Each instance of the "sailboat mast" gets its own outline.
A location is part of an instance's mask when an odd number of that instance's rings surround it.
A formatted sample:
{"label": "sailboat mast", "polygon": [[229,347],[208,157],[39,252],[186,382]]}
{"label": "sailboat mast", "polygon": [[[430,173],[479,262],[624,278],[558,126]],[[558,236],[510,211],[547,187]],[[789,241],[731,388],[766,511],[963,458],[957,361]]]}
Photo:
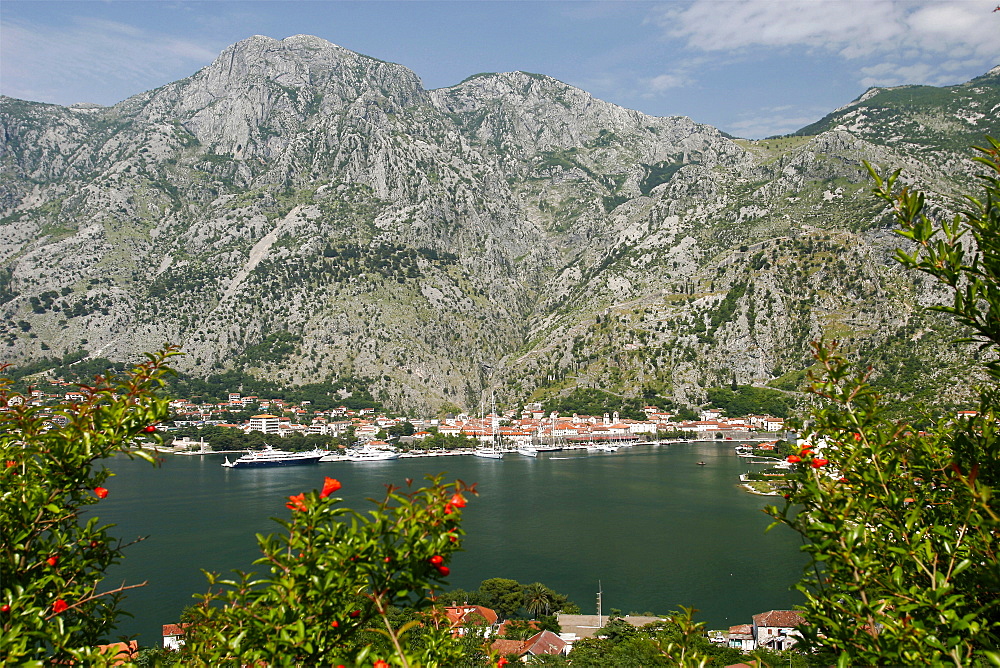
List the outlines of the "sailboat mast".
{"label": "sailboat mast", "polygon": [[492,422],[491,422],[493,446],[498,449],[500,445],[499,432],[498,434],[499,424],[498,416],[496,412],[495,397],[495,391],[491,390],[491,404]]}

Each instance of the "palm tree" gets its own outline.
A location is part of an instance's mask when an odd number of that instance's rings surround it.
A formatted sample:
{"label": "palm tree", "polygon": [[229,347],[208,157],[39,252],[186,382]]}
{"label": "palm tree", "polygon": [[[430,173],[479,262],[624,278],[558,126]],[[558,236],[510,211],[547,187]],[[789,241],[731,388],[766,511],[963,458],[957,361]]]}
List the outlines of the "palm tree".
{"label": "palm tree", "polygon": [[554,600],[555,592],[544,585],[538,582],[524,586],[523,593],[524,607],[533,617],[537,617],[543,611],[548,615]]}

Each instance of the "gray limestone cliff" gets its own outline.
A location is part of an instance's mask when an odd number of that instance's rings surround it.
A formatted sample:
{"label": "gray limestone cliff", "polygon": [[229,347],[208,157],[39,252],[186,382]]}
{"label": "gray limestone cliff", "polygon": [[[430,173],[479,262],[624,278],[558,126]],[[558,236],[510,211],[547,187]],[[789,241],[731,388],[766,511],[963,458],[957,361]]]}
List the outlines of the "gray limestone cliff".
{"label": "gray limestone cliff", "polygon": [[697,403],[707,387],[736,382],[795,390],[811,363],[809,341],[824,335],[842,339],[849,352],[874,363],[877,377],[904,396],[960,395],[967,351],[947,345],[955,330],[922,307],[942,297],[917,277],[902,274],[890,259],[897,244],[884,211],[871,200],[863,159],[884,168],[905,168],[906,178],[947,197],[972,184],[968,145],[998,129],[1000,86],[996,69],[960,87],[874,89],[795,136],[756,141],[737,140],[687,118],[656,118],[613,105],[546,76],[520,72],[476,75],[451,88],[427,91],[412,71],[302,34],[279,41],[258,35],[227,48],[211,65],[184,79],[110,106],[61,107],[3,98],[0,110],[0,348],[13,363],[86,351],[90,356],[124,360],[169,341],[183,345],[182,370],[203,376],[235,371],[288,384],[361,377],[384,403],[413,410],[477,406],[487,382],[496,383],[501,399],[518,401],[584,387]]}

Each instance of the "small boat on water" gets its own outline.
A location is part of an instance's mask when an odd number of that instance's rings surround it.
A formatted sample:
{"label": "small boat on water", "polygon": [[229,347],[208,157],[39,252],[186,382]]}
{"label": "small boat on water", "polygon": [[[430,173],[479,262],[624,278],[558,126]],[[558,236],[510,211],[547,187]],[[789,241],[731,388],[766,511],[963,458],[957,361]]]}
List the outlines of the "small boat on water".
{"label": "small boat on water", "polygon": [[493,448],[478,448],[474,450],[473,455],[477,457],[491,459],[503,459],[503,453]]}
{"label": "small boat on water", "polygon": [[318,463],[324,455],[323,451],[315,450],[304,452],[292,452],[276,449],[267,444],[262,451],[251,451],[232,462],[227,457],[221,465],[228,468],[251,468],[289,466],[314,464]]}
{"label": "small boat on water", "polygon": [[706,462],[704,461],[700,461],[696,463],[698,464],[696,465],[701,466],[705,466],[706,464]]}
{"label": "small boat on water", "polygon": [[532,447],[521,447],[516,450],[517,453],[523,456],[532,457],[538,457],[538,450]]}
{"label": "small boat on water", "polygon": [[347,461],[358,462],[366,462],[394,460],[399,458],[399,454],[393,451],[367,447],[362,449],[346,452]]}

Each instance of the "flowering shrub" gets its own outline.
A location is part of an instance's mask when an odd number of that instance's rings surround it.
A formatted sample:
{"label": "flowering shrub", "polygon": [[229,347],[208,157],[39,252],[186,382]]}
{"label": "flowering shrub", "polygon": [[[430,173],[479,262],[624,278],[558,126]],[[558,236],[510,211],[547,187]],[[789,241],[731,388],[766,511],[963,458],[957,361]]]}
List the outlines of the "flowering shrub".
{"label": "flowering shrub", "polygon": [[[242,664],[355,665],[365,661],[377,665],[455,665],[467,649],[452,639],[448,627],[431,611],[431,593],[445,583],[451,554],[461,547],[460,512],[474,489],[459,481],[444,485],[439,478],[431,478],[428,485],[414,489],[408,479],[406,490],[390,486],[372,510],[364,514],[342,507],[342,499],[331,495],[341,487],[338,481],[326,477],[321,491],[312,490],[289,497],[290,520],[276,520],[286,531],[279,535],[257,536],[263,556],[255,562],[269,569],[262,579],[239,571],[233,580],[207,573],[211,589],[188,614],[184,655],[200,664],[218,665],[237,660]],[[400,608],[427,612],[400,625],[396,621]],[[420,643],[409,643],[406,635],[420,633]],[[373,631],[389,643],[372,642]]]}
{"label": "flowering shrub", "polygon": [[[969,420],[949,416],[925,431],[887,417],[887,406],[867,382],[867,373],[855,374],[833,344],[816,344],[816,357],[823,370],[813,378],[811,391],[826,402],[812,413],[809,441],[824,444],[822,458],[804,452],[787,460],[800,463],[800,475],[783,508],[768,508],[773,517],[802,534],[811,563],[798,587],[807,598],[802,644],[808,649],[833,651],[839,665],[967,665],[985,658],[1000,666],[1000,498],[995,494],[1000,482],[1000,396],[995,386],[982,389],[978,414]],[[982,198],[966,198],[967,211],[951,222],[935,223],[926,216],[923,193],[894,189],[899,172],[883,179],[872,170],[877,196],[892,205],[902,235],[915,243],[919,250],[911,255],[899,251],[898,259],[904,266],[929,274],[954,291],[952,305],[939,307],[971,330],[973,339],[990,351],[983,366],[992,380],[1000,379],[1000,363],[996,362],[1000,331],[1000,144],[991,138],[978,161],[987,167]]]}
{"label": "flowering shrub", "polygon": [[[92,664],[100,660],[93,647],[113,631],[122,592],[132,586],[105,589],[100,582],[107,568],[121,559],[123,543],[112,539],[96,517],[82,511],[106,498],[109,492],[103,485],[110,473],[97,462],[120,453],[153,461],[146,452],[130,450],[132,439],[169,414],[168,400],[159,394],[168,368],[165,361],[176,352],[170,348],[153,355],[120,378],[98,377],[92,386],[81,387],[82,401],[55,407],[53,414],[12,390],[9,380],[0,379],[0,487],[0,659],[6,666],[48,660]],[[62,427],[53,422],[53,416],[66,421]]]}

